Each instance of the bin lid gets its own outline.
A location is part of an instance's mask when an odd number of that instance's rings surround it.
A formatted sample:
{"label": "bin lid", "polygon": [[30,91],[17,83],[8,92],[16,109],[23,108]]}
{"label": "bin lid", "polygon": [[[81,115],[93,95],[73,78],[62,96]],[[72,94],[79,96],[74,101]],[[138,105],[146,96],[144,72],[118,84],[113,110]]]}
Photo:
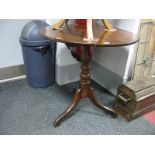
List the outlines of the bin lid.
{"label": "bin lid", "polygon": [[49,26],[48,24],[41,20],[35,20],[31,21],[24,26],[21,33],[20,39],[20,43],[24,45],[31,46],[41,46],[46,44],[50,44],[52,41],[46,38],[40,33],[40,29],[42,29],[44,27]]}

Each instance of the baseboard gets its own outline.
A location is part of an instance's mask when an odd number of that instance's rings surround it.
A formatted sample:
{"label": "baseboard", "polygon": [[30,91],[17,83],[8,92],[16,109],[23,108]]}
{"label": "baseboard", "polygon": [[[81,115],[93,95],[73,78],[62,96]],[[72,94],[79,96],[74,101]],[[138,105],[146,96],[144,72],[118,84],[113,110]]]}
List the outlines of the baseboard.
{"label": "baseboard", "polygon": [[[102,86],[113,94],[116,95],[118,86],[122,84],[124,81],[123,77],[122,77],[107,69],[103,66],[93,61],[92,60],[91,67],[91,78],[100,85]],[[80,63],[77,63],[75,64],[63,66],[56,65],[56,80],[57,84],[61,85],[77,81],[81,78],[79,77],[81,69],[80,68]],[[3,83],[16,80],[22,79],[26,78],[25,73],[24,65],[16,65],[18,66],[13,66],[4,68],[0,68],[0,83]]]}
{"label": "baseboard", "polygon": [[22,64],[23,65],[9,66],[11,67],[0,68],[0,83],[4,83],[7,82],[21,79],[26,78],[25,73],[24,65]]}
{"label": "baseboard", "polygon": [[[91,63],[91,79],[93,80],[100,85],[106,89],[111,93],[115,95],[117,94],[117,89],[124,81],[123,77],[120,76],[101,65],[93,61]],[[81,80],[80,79],[80,71],[81,71],[80,67],[80,63],[76,64],[69,65],[63,66],[56,65],[56,83],[59,85],[63,85],[69,83],[70,83]]]}
{"label": "baseboard", "polygon": [[80,67],[80,63],[77,63],[69,65],[61,66],[57,64],[56,63],[55,76],[56,74],[55,80],[58,85],[62,85],[78,81],[80,80],[80,71],[81,71]]}
{"label": "baseboard", "polygon": [[117,89],[124,81],[123,77],[120,76],[110,70],[99,64],[93,61],[92,60],[91,67],[91,79],[92,79],[100,85],[106,89],[111,93],[115,95],[117,94]]}

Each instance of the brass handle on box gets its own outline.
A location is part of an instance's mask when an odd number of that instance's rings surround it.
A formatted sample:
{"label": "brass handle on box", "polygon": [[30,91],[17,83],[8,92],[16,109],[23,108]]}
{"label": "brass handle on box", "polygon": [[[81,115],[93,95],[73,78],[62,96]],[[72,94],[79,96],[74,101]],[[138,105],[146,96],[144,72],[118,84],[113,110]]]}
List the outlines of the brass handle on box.
{"label": "brass handle on box", "polygon": [[130,101],[132,99],[130,98],[126,99],[126,98],[122,96],[124,94],[122,93],[117,96],[122,100],[122,101],[126,103]]}

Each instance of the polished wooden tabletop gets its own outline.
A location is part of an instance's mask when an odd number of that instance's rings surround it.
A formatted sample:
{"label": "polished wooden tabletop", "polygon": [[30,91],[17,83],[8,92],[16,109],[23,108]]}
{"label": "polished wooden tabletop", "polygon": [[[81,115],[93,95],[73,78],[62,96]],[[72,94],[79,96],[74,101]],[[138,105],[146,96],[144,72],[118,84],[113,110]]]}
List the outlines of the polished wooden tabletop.
{"label": "polished wooden tabletop", "polygon": [[119,46],[124,46],[133,44],[137,42],[138,42],[138,37],[134,34],[130,32],[124,30],[118,29],[115,30],[117,31],[108,31],[104,30],[103,26],[95,25],[93,25],[93,30],[94,38],[98,38],[98,41],[94,42],[89,41],[85,41],[82,39],[86,37],[86,27],[83,27],[72,24],[66,24],[59,30],[53,30],[50,26],[46,27],[41,30],[41,34],[47,38],[53,40],[60,42],[76,45],[102,46],[106,47]]}

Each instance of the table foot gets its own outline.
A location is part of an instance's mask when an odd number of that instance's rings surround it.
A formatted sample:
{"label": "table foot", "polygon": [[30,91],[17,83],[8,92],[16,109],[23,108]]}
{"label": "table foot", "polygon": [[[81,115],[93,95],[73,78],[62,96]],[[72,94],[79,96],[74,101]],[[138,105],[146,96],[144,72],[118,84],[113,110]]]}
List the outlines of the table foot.
{"label": "table foot", "polygon": [[111,117],[116,118],[117,116],[116,112],[112,109],[111,109],[108,107],[104,105],[99,102],[93,89],[91,87],[89,90],[89,97],[90,99],[96,107],[100,109],[108,114],[112,115],[111,116]]}
{"label": "table foot", "polygon": [[81,92],[82,92],[80,88],[76,91],[76,92],[74,96],[73,95],[73,100],[72,101],[66,110],[58,117],[56,119],[54,122],[54,127],[56,127],[60,125],[60,124],[65,118],[66,117],[75,109],[81,98]]}

